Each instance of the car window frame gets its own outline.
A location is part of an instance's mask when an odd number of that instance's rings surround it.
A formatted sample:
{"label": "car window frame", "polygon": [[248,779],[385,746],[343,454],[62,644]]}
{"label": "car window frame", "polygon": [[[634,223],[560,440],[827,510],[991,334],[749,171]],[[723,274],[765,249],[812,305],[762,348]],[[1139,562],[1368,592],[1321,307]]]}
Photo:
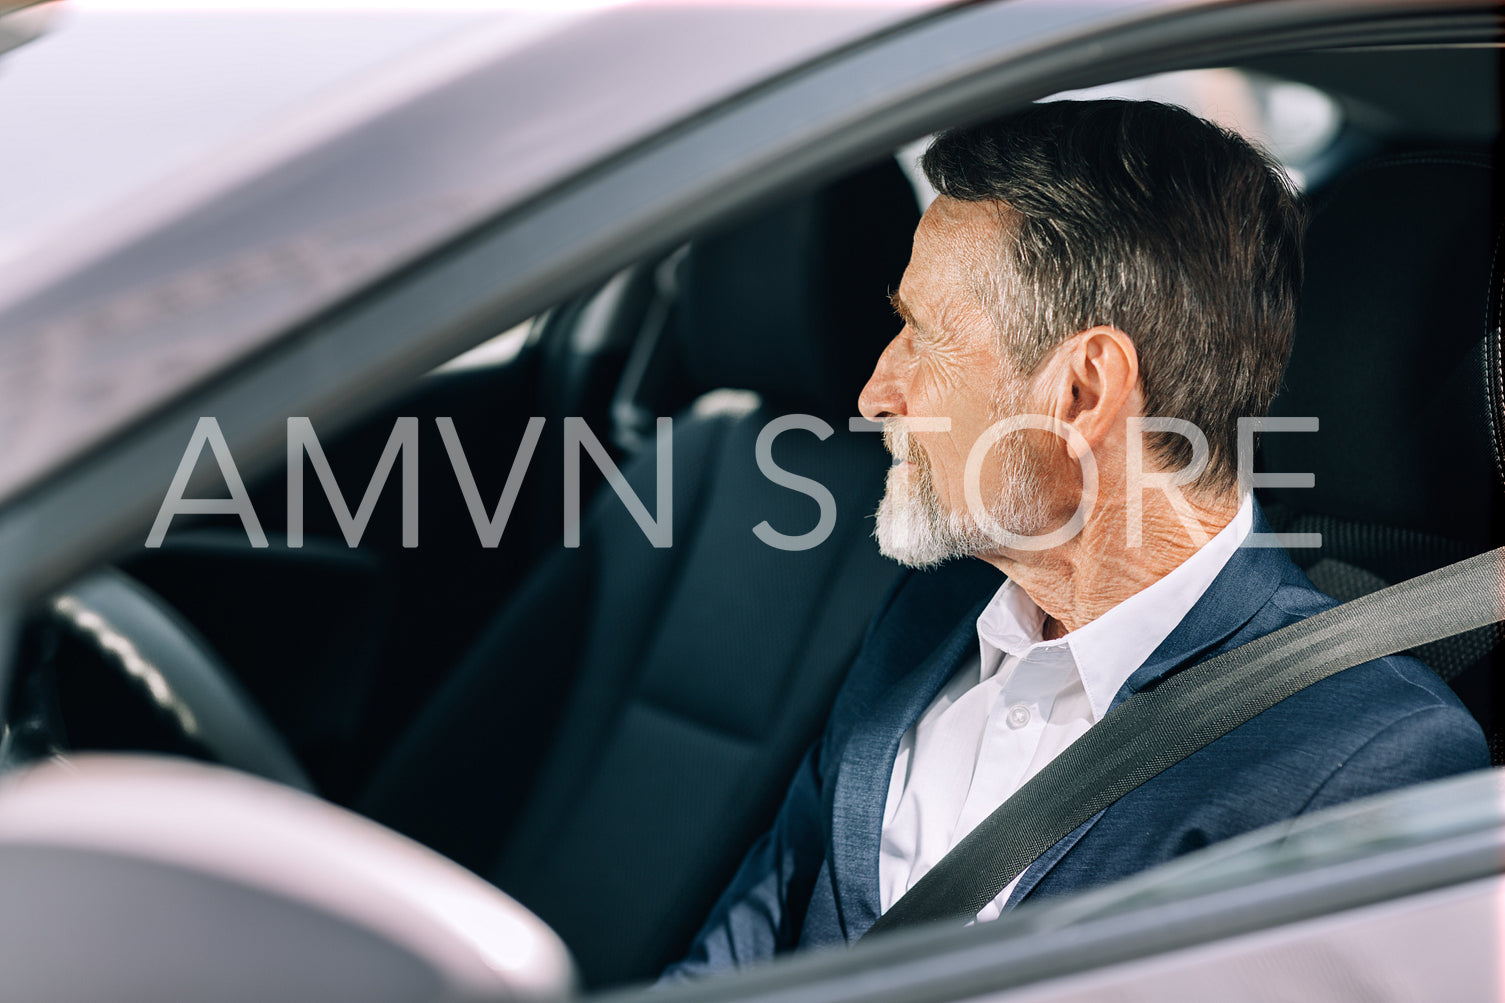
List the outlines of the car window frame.
{"label": "car window frame", "polygon": [[[1018,908],[993,921],[961,927],[948,920],[893,932],[876,941],[789,957],[722,978],[651,990],[652,998],[667,1003],[791,1003],[795,1001],[939,1003],[1014,990],[1371,907],[1412,900],[1500,878],[1505,852],[1505,775],[1488,769],[1374,796],[1281,823],[1194,852],[1114,884]],[[648,998],[637,987],[591,998],[619,1003]]]}

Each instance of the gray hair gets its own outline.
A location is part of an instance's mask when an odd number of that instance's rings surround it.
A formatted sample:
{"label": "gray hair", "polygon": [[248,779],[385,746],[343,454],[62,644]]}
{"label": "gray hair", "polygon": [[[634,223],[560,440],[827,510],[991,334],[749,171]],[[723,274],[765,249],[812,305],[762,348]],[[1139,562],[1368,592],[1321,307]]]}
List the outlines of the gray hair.
{"label": "gray hair", "polygon": [[[921,166],[936,191],[952,199],[999,202],[1004,240],[998,265],[979,278],[977,293],[995,318],[1007,351],[1024,374],[1033,371],[1050,351],[1079,331],[1101,324],[1128,334],[1138,350],[1146,416],[1173,417],[1194,423],[1208,438],[1209,460],[1198,487],[1231,487],[1237,473],[1237,419],[1264,416],[1279,386],[1289,354],[1301,280],[1305,210],[1280,167],[1242,138],[1171,105],[1112,100],[1040,103],[986,124],[944,132],[927,150]],[[1147,450],[1169,470],[1189,464],[1192,445],[1179,434],[1157,433],[1147,438]]]}

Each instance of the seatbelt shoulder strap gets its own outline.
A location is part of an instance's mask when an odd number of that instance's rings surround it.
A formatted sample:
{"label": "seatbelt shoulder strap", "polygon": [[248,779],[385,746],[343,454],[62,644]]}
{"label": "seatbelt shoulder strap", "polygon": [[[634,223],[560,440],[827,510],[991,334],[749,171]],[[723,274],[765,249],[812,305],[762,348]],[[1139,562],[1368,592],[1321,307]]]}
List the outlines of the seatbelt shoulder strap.
{"label": "seatbelt shoulder strap", "polygon": [[1347,668],[1505,619],[1505,547],[1389,587],[1319,613],[1192,666],[1131,697],[1088,730],[960,841],[874,924],[868,935],[907,925],[949,917],[971,919],[1040,856],[1083,823],[1147,781],[1286,698]]}

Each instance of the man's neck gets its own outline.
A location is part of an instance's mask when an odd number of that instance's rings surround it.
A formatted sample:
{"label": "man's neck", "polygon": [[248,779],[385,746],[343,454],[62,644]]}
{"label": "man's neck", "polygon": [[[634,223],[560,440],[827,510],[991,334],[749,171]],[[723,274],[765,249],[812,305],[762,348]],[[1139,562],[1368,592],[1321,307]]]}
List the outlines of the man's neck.
{"label": "man's neck", "polygon": [[1240,503],[1236,492],[1229,491],[1211,499],[1188,499],[1188,517],[1200,528],[1200,538],[1195,537],[1161,492],[1146,492],[1141,546],[1129,548],[1124,505],[1100,506],[1074,540],[1048,551],[1008,553],[983,557],[1010,577],[1046,614],[1045,639],[1058,638],[1081,627],[1156,582],[1186,561],[1235,517]]}

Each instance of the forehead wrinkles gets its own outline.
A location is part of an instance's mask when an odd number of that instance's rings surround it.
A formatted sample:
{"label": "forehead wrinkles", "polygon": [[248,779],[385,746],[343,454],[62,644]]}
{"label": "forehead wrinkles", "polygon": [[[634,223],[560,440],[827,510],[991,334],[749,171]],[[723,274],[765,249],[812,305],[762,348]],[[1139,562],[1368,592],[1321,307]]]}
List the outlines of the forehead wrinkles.
{"label": "forehead wrinkles", "polygon": [[921,267],[906,274],[906,298],[918,299],[928,311],[931,321],[949,330],[994,329],[990,294],[1002,259],[1006,207],[1001,202],[966,202],[941,196],[934,201],[922,221],[914,256]]}
{"label": "forehead wrinkles", "polygon": [[967,287],[987,319],[1001,358],[1012,365],[1014,375],[1026,375],[1039,360],[1029,358],[1020,341],[1031,326],[1029,319],[1036,306],[1030,287],[1024,280],[1017,252],[1022,215],[1002,200],[973,203],[986,218],[986,228],[981,219],[973,230],[974,238],[968,245]]}
{"label": "forehead wrinkles", "polygon": [[921,224],[933,242],[943,247],[952,261],[961,260],[973,268],[995,262],[1003,245],[1011,211],[1002,202],[994,201],[965,202],[942,195],[933,201]]}
{"label": "forehead wrinkles", "polygon": [[937,222],[943,223],[951,248],[952,264],[956,270],[956,277],[981,307],[994,327],[1002,330],[1003,309],[1011,296],[1010,278],[1016,270],[1012,262],[1012,252],[1020,218],[1016,210],[999,200],[962,201],[941,196],[934,201],[940,203]]}
{"label": "forehead wrinkles", "polygon": [[977,210],[973,225],[968,228],[970,238],[967,242],[969,285],[995,322],[1001,321],[1003,309],[1011,294],[1010,278],[1016,273],[1012,252],[1020,218],[1017,212],[1001,201],[972,203]]}

